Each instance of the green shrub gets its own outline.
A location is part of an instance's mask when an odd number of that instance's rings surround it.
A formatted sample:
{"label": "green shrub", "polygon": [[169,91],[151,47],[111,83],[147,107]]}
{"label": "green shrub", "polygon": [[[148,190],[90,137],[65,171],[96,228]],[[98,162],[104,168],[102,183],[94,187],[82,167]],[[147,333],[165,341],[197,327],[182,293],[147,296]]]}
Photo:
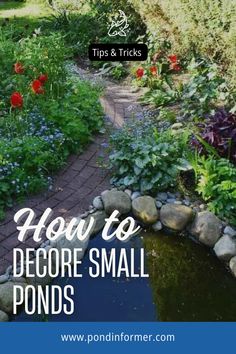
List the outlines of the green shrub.
{"label": "green shrub", "polygon": [[78,81],[76,83],[68,85],[66,94],[63,99],[53,100],[48,100],[41,103],[42,110],[47,118],[53,121],[61,130],[67,139],[66,143],[65,143],[70,152],[75,152],[82,148],[84,144],[86,144],[93,133],[99,131],[103,124],[103,114],[99,98],[100,91],[96,88],[91,86],[88,82]]}
{"label": "green shrub", "polygon": [[95,67],[99,67],[99,75],[105,75],[113,78],[116,80],[120,80],[125,77],[128,73],[128,71],[126,67],[124,62],[120,63],[122,62],[94,62],[93,65]]}
{"label": "green shrub", "polygon": [[71,55],[78,55],[83,57],[87,56],[88,52],[88,47],[91,42],[96,42],[98,37],[101,38],[107,34],[107,29],[105,24],[101,23],[98,17],[94,15],[95,14],[90,12],[81,14],[79,13],[74,13],[66,15],[66,19],[63,15],[56,15],[48,20],[50,20],[47,24],[47,28],[53,31],[57,31],[63,35],[67,44],[72,51]]}
{"label": "green shrub", "polygon": [[211,60],[220,64],[223,72],[225,72],[230,79],[233,86],[236,87],[235,73],[236,69],[236,58],[235,54],[236,38],[236,4],[235,0],[203,0],[199,1],[193,0],[132,0],[128,0],[142,17],[150,32],[157,33],[156,40],[158,43],[163,37],[168,39],[172,44],[172,50],[184,55],[190,51],[201,55],[207,57]]}
{"label": "green shrub", "polygon": [[[24,99],[24,103],[23,108],[28,109],[36,106],[40,100],[44,101],[50,97],[56,99],[65,93],[66,80],[66,71],[64,65],[64,61],[67,55],[67,50],[64,44],[62,36],[53,34],[49,36],[41,36],[26,38],[16,43],[13,41],[11,33],[0,30],[0,104],[4,114],[4,110],[8,114],[10,107],[10,97],[13,92],[20,92]],[[48,79],[44,86],[45,95],[36,95],[32,92],[31,85],[33,81],[37,79],[42,74],[46,74]],[[24,71],[20,74],[15,73],[13,65],[20,62]]]}
{"label": "green shrub", "polygon": [[135,190],[140,190],[143,192],[154,192],[158,190],[163,190],[175,186],[177,181],[177,176],[180,170],[186,168],[186,161],[182,159],[183,150],[186,145],[188,134],[186,133],[180,135],[171,131],[167,131],[163,133],[159,134],[156,129],[153,129],[153,122],[146,121],[146,124],[134,122],[126,126],[121,130],[115,133],[112,137],[111,142],[113,149],[110,159],[111,166],[113,170],[113,174],[112,183],[118,186],[124,185]]}
{"label": "green shrub", "polygon": [[48,80],[47,84],[49,89],[46,94],[51,94],[53,91],[57,96],[64,92],[61,91],[64,86],[66,79],[66,71],[64,66],[64,62],[68,55],[68,50],[66,46],[62,35],[53,33],[48,36],[42,35],[24,39],[17,45],[15,45],[14,60],[22,63],[25,68],[25,75],[32,80],[37,78],[42,73],[46,73],[48,76]]}
{"label": "green shrub", "polygon": [[176,113],[172,110],[167,108],[164,108],[160,109],[158,117],[159,122],[160,121],[164,121],[168,122],[172,124],[176,123]]}
{"label": "green shrub", "polygon": [[219,77],[216,65],[211,65],[204,61],[199,62],[195,62],[193,59],[189,66],[189,72],[191,75],[188,82],[184,84],[181,96],[183,114],[195,118],[200,118],[204,116],[208,113],[213,112],[217,102],[221,97],[222,101],[226,100],[228,94],[226,88],[226,86],[223,79]]}
{"label": "green shrub", "polygon": [[157,89],[151,90],[145,93],[141,101],[147,104],[153,105],[157,107],[162,107],[167,106],[176,102],[178,98],[178,93],[170,88],[163,85],[162,85]]}
{"label": "green shrub", "polygon": [[92,11],[106,29],[106,35],[107,40],[113,42],[117,40],[120,41],[120,39],[112,38],[107,37],[107,30],[112,18],[117,14],[120,9],[125,12],[125,13],[128,18],[129,29],[126,36],[122,40],[128,43],[136,40],[137,37],[145,33],[146,27],[144,23],[141,19],[140,15],[134,6],[129,1],[125,0],[120,0],[116,1],[110,0],[88,0],[88,2]]}
{"label": "green shrub", "polygon": [[210,209],[211,210],[218,215],[227,219],[234,225],[236,225],[236,168],[228,160],[224,159],[217,159],[213,157],[206,158],[204,157],[198,157],[193,165],[195,172],[197,180],[197,190],[203,198],[207,202]]}
{"label": "green shrub", "polygon": [[103,43],[112,42],[110,43],[120,42],[120,37],[108,37],[108,28],[112,18],[116,15],[119,9],[122,9],[128,17],[129,27],[129,31],[127,31],[127,36],[122,38],[122,42],[134,42],[140,34],[145,33],[145,26],[140,17],[131,4],[124,0],[115,1],[109,0],[86,0],[80,3],[77,1],[51,1],[56,4],[55,10],[49,24],[52,29],[60,31],[65,37],[68,44],[72,47],[74,54],[85,57],[88,53],[88,47],[90,43],[95,43],[99,42]]}

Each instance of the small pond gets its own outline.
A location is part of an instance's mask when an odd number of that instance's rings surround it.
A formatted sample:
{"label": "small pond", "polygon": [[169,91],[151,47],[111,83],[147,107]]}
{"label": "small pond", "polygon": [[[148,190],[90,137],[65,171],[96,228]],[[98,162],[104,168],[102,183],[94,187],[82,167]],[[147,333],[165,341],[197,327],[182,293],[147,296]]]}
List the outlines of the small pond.
{"label": "small pond", "polygon": [[139,267],[140,248],[144,245],[146,252],[146,269],[150,276],[149,278],[112,278],[109,274],[104,278],[90,278],[87,269],[91,265],[87,252],[82,262],[80,272],[84,274],[82,278],[56,278],[53,283],[62,286],[70,283],[75,289],[75,311],[73,315],[33,316],[26,315],[23,311],[13,321],[236,321],[236,282],[231,275],[214,256],[204,247],[185,237],[174,235],[144,233],[126,243],[122,243],[118,241],[106,242],[99,236],[90,241],[89,247],[104,248],[108,250],[113,247],[118,249],[122,247],[135,249],[136,265],[137,271]]}

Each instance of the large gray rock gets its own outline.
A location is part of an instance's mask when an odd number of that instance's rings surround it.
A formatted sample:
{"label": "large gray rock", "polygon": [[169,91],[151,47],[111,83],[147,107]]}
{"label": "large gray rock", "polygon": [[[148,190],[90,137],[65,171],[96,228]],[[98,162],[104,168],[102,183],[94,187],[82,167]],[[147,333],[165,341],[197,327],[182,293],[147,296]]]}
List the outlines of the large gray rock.
{"label": "large gray rock", "polygon": [[161,208],[160,215],[160,219],[163,225],[167,226],[166,227],[175,231],[180,231],[184,230],[187,225],[192,219],[194,214],[192,209],[186,206],[180,205],[170,204],[166,204]]}
{"label": "large gray rock", "polygon": [[8,322],[9,321],[9,317],[8,317],[7,313],[4,312],[0,310],[0,322]]}
{"label": "large gray rock", "polygon": [[226,234],[230,236],[235,237],[236,235],[236,230],[235,230],[231,227],[230,226],[226,226],[224,230],[224,234]]}
{"label": "large gray rock", "polygon": [[215,245],[214,250],[215,253],[218,258],[224,261],[228,261],[229,260],[233,257],[236,256],[236,241],[232,239],[229,235],[225,235],[221,237]]}
{"label": "large gray rock", "polygon": [[94,213],[89,215],[86,220],[89,222],[90,218],[93,217],[94,219],[94,227],[92,231],[91,235],[95,235],[96,234],[102,230],[105,224],[105,220],[108,216],[103,209],[102,211],[98,211]]}
{"label": "large gray rock", "polygon": [[26,284],[27,283],[8,282],[7,283],[1,284],[0,287],[0,310],[9,314],[13,312],[13,286],[15,285],[19,285],[25,288]]}
{"label": "large gray rock", "polygon": [[[89,239],[84,240],[86,241],[81,241],[79,240],[75,237],[70,241],[67,240],[64,235],[58,239],[55,246],[52,246],[58,249],[60,251],[65,248],[71,250],[72,254],[72,258],[71,263],[73,264],[75,260],[74,261],[73,254],[73,250],[76,248],[81,249],[77,254],[76,260],[81,260],[83,257],[88,245]],[[59,259],[60,264],[62,263],[61,254],[60,252]],[[65,261],[68,261],[68,258],[65,254]]]}
{"label": "large gray rock", "polygon": [[229,263],[229,266],[233,275],[236,277],[236,256],[233,257],[233,259],[232,257]]}
{"label": "large gray rock", "polygon": [[12,282],[22,283],[26,283],[26,278],[22,277],[15,277],[11,276],[10,279]]}
{"label": "large gray rock", "polygon": [[[57,240],[51,241],[50,245],[54,248],[57,248],[59,251],[65,248],[66,248],[72,251],[72,265],[74,262],[73,253],[73,249],[78,248],[82,250],[77,253],[77,260],[81,260],[83,257],[88,245],[89,239],[93,231],[93,228],[89,233],[85,240],[82,241],[78,239],[76,235],[74,236],[72,240],[67,240],[67,239],[64,234],[60,235]],[[73,229],[72,230],[73,233],[80,222],[82,218],[78,217]],[[85,219],[85,223],[83,229],[83,234],[87,228],[89,219]],[[59,262],[61,263],[62,259],[61,258],[61,251],[60,253]],[[65,260],[68,261],[68,256],[67,258],[65,254]]]}
{"label": "large gray rock", "polygon": [[159,200],[163,202],[165,202],[167,200],[168,196],[168,194],[164,192],[159,192],[157,195],[157,200]]}
{"label": "large gray rock", "polygon": [[131,208],[131,200],[127,193],[121,191],[117,191],[111,190],[102,195],[102,199],[104,206],[105,211],[108,215],[112,214],[114,210],[118,210],[121,214],[126,214],[130,212]]}
{"label": "large gray rock", "polygon": [[0,284],[2,284],[8,281],[9,277],[8,275],[4,274],[2,275],[0,275]]}
{"label": "large gray rock", "polygon": [[[27,277],[26,280],[28,284],[36,286],[45,286],[49,284],[52,280],[53,279],[49,276],[48,271],[44,277],[40,277],[37,275],[36,268],[36,259],[35,259],[31,261],[33,262],[33,263],[29,265],[29,268],[30,274],[34,274],[34,277]],[[43,273],[43,271],[44,267],[48,267],[48,260],[41,257],[39,257],[38,260],[38,264],[39,272],[42,273]],[[53,263],[51,268],[55,270],[55,267]]]}
{"label": "large gray rock", "polygon": [[198,213],[195,218],[194,221],[189,230],[192,235],[196,237],[199,241],[208,246],[213,247],[218,240],[220,238],[221,234],[222,225],[220,220],[212,213],[208,211],[205,211]]}
{"label": "large gray rock", "polygon": [[146,224],[154,224],[159,218],[159,213],[156,206],[155,201],[156,200],[149,196],[143,196],[137,198],[132,201],[132,210],[135,217],[139,220]]}

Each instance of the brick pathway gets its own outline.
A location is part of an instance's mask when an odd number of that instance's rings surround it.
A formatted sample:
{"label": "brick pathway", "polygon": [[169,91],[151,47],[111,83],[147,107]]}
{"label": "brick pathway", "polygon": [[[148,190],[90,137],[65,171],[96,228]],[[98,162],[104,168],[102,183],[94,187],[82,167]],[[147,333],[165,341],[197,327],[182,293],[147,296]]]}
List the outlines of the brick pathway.
{"label": "brick pathway", "polygon": [[138,98],[141,96],[141,91],[137,93],[138,92],[133,92],[131,88],[126,86],[121,86],[114,84],[109,84],[106,89],[105,94],[101,99],[101,103],[103,107],[106,114],[112,122],[115,127],[118,128],[122,126],[125,119],[131,118],[133,115],[138,116],[136,115],[143,116],[143,110],[141,106],[138,102]]}
{"label": "brick pathway", "polygon": [[[37,216],[36,221],[40,218],[45,209],[49,207],[53,209],[53,218],[61,216],[66,219],[79,214],[87,210],[94,197],[100,194],[104,190],[109,188],[109,171],[102,167],[100,161],[107,162],[107,157],[101,145],[107,141],[107,135],[98,135],[94,140],[81,155],[71,155],[66,166],[58,175],[55,179],[53,190],[38,196],[34,196],[26,200],[22,205],[18,205],[7,212],[5,220],[0,225],[0,274],[4,273],[7,267],[12,264],[13,247],[19,247],[23,249],[36,246],[30,234],[24,243],[19,243],[17,239],[18,233],[16,229],[16,225],[13,219],[15,212],[23,207],[30,207],[35,211]],[[129,118],[134,114],[142,114],[142,109],[137,102],[139,94],[135,93],[128,87],[112,84],[106,83],[105,95],[100,99],[106,116],[112,123],[116,127],[121,127],[125,118]],[[82,74],[86,75],[86,71]]]}

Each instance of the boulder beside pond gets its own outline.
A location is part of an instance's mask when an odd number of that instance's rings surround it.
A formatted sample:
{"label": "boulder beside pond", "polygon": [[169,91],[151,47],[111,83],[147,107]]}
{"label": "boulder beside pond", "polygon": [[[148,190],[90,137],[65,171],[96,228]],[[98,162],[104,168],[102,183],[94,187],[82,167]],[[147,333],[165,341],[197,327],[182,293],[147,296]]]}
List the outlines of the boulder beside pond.
{"label": "boulder beside pond", "polygon": [[167,205],[162,206],[160,213],[160,219],[163,225],[170,229],[174,230],[175,231],[183,231],[187,225],[192,219],[194,214],[192,209],[189,207],[181,205],[169,204],[165,204]]}
{"label": "boulder beside pond", "polygon": [[9,321],[9,317],[8,316],[6,312],[5,314],[5,312],[0,310],[0,322],[8,322]]}
{"label": "boulder beside pond", "polygon": [[236,256],[235,256],[232,258],[231,259],[229,263],[229,266],[232,273],[236,278]]}
{"label": "boulder beside pond", "polygon": [[201,242],[207,246],[212,247],[216,244],[221,235],[222,224],[220,220],[212,213],[208,211],[205,211],[198,213],[195,218],[194,221],[189,230],[192,235],[194,236]]}
{"label": "boulder beside pond", "polygon": [[137,219],[145,224],[154,224],[159,218],[159,212],[157,209],[155,201],[156,200],[149,196],[142,196],[137,198],[132,201],[132,210],[134,215]]}
{"label": "boulder beside pond", "polygon": [[232,239],[229,235],[223,235],[225,236],[221,237],[215,245],[214,247],[214,251],[217,257],[222,260],[225,261],[229,261],[232,257],[236,256],[236,241]]}
{"label": "boulder beside pond", "polygon": [[94,219],[94,226],[91,235],[95,235],[102,230],[105,224],[105,220],[108,216],[105,212],[104,210],[99,210],[94,213],[90,214],[86,220],[88,224],[91,217],[95,218]]}
{"label": "boulder beside pond", "polygon": [[131,208],[131,200],[127,193],[120,191],[110,190],[112,191],[108,191],[101,196],[105,211],[108,215],[112,215],[113,211],[117,210],[122,214],[126,214],[130,212]]}
{"label": "boulder beside pond", "polygon": [[[74,264],[75,260],[74,258],[73,251],[76,247],[77,248],[81,250],[77,253],[77,257],[76,260],[81,260],[83,257],[88,245],[90,234],[86,239],[82,241],[75,237],[71,240],[67,239],[63,233],[57,240],[53,241],[53,244],[51,241],[51,246],[58,249],[60,251],[64,249],[68,249],[72,251],[73,256],[70,263]],[[60,252],[59,253],[59,258],[60,266],[62,263],[62,257],[61,252]],[[68,262],[68,258],[65,254],[64,261]]]}
{"label": "boulder beside pond", "polygon": [[13,289],[14,285],[19,285],[25,288],[26,284],[27,283],[8,282],[7,283],[1,284],[0,287],[0,310],[9,314],[13,312]]}
{"label": "boulder beside pond", "polygon": [[[40,257],[39,256],[38,261],[35,259],[33,259],[31,264],[29,266],[30,274],[34,274],[34,277],[27,277],[27,283],[31,285],[38,286],[45,286],[51,283],[52,279],[49,275],[48,270],[46,273],[44,277],[38,277],[36,269],[38,265],[38,268],[40,273],[43,273],[43,269],[48,267],[48,260],[43,258],[44,257]],[[56,268],[55,267],[54,264],[51,265],[52,269]]]}

